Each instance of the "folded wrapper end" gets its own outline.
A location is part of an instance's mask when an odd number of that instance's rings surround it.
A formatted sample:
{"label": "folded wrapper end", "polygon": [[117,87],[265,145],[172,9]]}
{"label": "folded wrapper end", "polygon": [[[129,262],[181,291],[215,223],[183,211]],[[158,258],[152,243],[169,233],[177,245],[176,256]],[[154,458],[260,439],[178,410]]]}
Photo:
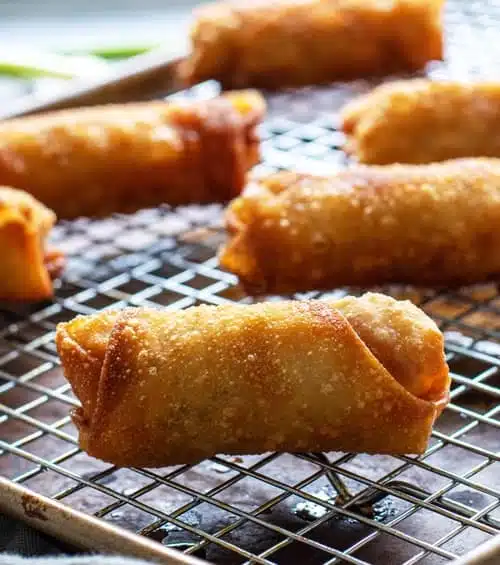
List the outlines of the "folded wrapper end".
{"label": "folded wrapper end", "polygon": [[218,97],[196,103],[183,102],[171,107],[170,122],[178,129],[188,151],[194,139],[200,147],[203,162],[202,167],[206,184],[211,187],[216,196],[211,200],[220,201],[227,201],[239,195],[245,185],[248,171],[260,161],[260,140],[256,130],[257,125],[262,121],[266,111],[266,100],[257,90],[244,90],[227,92]]}
{"label": "folded wrapper end", "polygon": [[60,251],[46,247],[46,239],[50,230],[56,221],[56,217],[54,213],[26,192],[8,187],[0,187],[0,247],[3,251],[0,263],[0,299],[12,301],[37,301],[51,298],[53,294],[52,279],[60,275],[64,267],[64,257]]}
{"label": "folded wrapper end", "polygon": [[[260,151],[260,138],[257,132],[257,126],[261,123],[265,116],[267,109],[267,104],[265,99],[259,91],[251,89],[246,90],[230,91],[223,94],[223,98],[229,102],[238,115],[237,121],[241,122],[243,130],[242,135],[242,144],[241,148],[236,146],[232,149],[239,154],[239,159],[243,165],[240,169],[239,178],[234,179],[231,193],[228,197],[233,198],[239,195],[245,185],[248,171],[253,167],[258,164],[261,158]],[[224,167],[229,166],[225,162]]]}
{"label": "folded wrapper end", "polygon": [[409,301],[397,301],[388,296],[369,292],[358,298],[349,296],[332,303],[346,318],[362,341],[393,378],[415,397],[434,404],[437,410],[436,418],[448,403],[450,382],[449,369],[444,359],[444,339],[435,322],[421,310]]}
{"label": "folded wrapper end", "polygon": [[[225,225],[228,236],[228,243],[221,248],[218,253],[218,258],[221,265],[229,271],[238,274],[239,282],[245,293],[251,296],[256,296],[265,295],[267,288],[267,283],[265,278],[260,270],[256,256],[246,253],[246,242],[244,242],[245,226],[238,214],[238,204],[240,201],[237,197],[225,211]],[[237,251],[241,246],[241,252]],[[239,210],[244,211],[243,207]]]}
{"label": "folded wrapper end", "polygon": [[64,369],[65,374],[82,406],[72,410],[72,418],[80,433],[81,442],[85,437],[85,430],[89,427],[94,407],[97,400],[98,388],[110,335],[114,324],[119,315],[117,311],[108,311],[92,316],[78,316],[69,323],[62,323],[58,325],[56,336],[56,344]]}

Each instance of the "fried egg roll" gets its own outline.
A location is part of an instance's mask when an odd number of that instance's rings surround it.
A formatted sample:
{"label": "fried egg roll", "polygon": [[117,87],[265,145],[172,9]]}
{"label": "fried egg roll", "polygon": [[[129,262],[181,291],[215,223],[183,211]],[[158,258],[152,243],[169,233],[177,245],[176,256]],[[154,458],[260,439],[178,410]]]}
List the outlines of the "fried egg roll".
{"label": "fried egg roll", "polygon": [[500,157],[500,138],[497,134],[500,124],[500,84],[495,82],[471,84],[452,82],[435,82],[423,79],[416,79],[385,84],[347,104],[342,113],[343,129],[347,136],[347,142],[344,149],[363,163],[372,164],[406,163],[421,164],[463,157]]}
{"label": "fried egg roll", "polygon": [[91,455],[121,466],[161,466],[194,462],[218,453],[251,454],[272,451],[325,451],[338,450],[375,453],[420,453],[425,450],[434,420],[447,402],[449,385],[448,369],[444,357],[442,335],[432,320],[411,303],[369,293],[361,298],[348,298],[338,301],[289,301],[248,305],[200,306],[177,312],[148,309],[132,309],[82,316],[58,326],[56,340],[64,371],[82,405],[74,414],[81,447]]}
{"label": "fried egg roll", "polygon": [[466,159],[427,165],[352,166],[328,178],[292,173],[278,173],[249,185],[248,190],[231,204],[226,215],[230,239],[220,254],[221,265],[237,275],[248,294],[285,293],[350,285],[363,286],[391,283],[403,283],[425,286],[454,286],[496,279],[500,274],[500,159]]}
{"label": "fried egg roll", "polygon": [[58,275],[63,266],[63,255],[55,249],[46,248],[45,240],[56,219],[55,214],[50,210],[38,202],[30,195],[25,192],[6,187],[0,187],[0,300],[33,301],[49,298],[53,295],[52,278]]}
{"label": "fried egg roll", "polygon": [[212,3],[197,9],[191,33],[192,52],[185,62],[181,72],[189,85],[209,79],[216,79],[229,88],[252,86],[271,89],[321,83],[367,76],[422,69],[429,60],[443,59],[442,7],[444,0],[395,0],[391,2],[374,0],[261,0],[250,2],[236,0]]}
{"label": "fried egg roll", "polygon": [[230,93],[208,101],[188,102],[169,102],[159,101],[61,111],[34,117],[26,117],[0,123],[0,182],[28,191],[63,218],[82,216],[101,216],[116,212],[131,212],[141,208],[166,203],[175,205],[224,201],[239,194],[244,185],[246,171],[259,160],[258,140],[255,130],[265,111],[265,101],[256,91]]}

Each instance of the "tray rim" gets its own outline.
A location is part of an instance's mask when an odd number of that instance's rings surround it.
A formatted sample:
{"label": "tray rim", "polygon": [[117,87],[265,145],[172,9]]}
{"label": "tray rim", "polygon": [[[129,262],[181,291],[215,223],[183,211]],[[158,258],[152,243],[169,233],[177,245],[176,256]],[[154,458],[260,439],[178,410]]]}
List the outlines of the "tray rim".
{"label": "tray rim", "polygon": [[[0,476],[0,510],[5,513],[26,523],[34,528],[68,543],[78,548],[95,550],[111,554],[154,560],[159,564],[172,565],[206,565],[207,562],[183,553],[121,527],[106,522],[90,514],[86,514],[71,507]],[[91,540],[91,545],[83,540]]]}

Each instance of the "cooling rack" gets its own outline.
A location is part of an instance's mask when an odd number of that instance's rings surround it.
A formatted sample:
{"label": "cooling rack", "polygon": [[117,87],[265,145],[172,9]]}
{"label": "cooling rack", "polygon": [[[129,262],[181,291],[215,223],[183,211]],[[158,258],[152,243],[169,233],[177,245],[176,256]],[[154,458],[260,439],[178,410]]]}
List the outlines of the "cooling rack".
{"label": "cooling rack", "polygon": [[[436,565],[474,554],[479,564],[487,552],[495,564],[494,550],[477,552],[500,532],[500,296],[494,284],[450,291],[417,291],[411,288],[387,287],[380,289],[399,298],[410,298],[435,319],[445,334],[447,356],[453,380],[450,404],[436,424],[427,452],[420,457],[341,454],[271,454],[241,457],[218,456],[198,464],[150,470],[120,469],[90,458],[78,449],[75,429],[67,413],[77,403],[60,369],[53,340],[56,323],[105,308],[132,305],[177,309],[203,303],[250,302],[237,286],[235,277],[219,268],[214,252],[223,238],[220,206],[173,208],[166,207],[95,221],[84,219],[58,224],[51,237],[68,255],[68,267],[52,301],[28,306],[0,305],[0,478],[0,506],[44,530],[82,547],[150,557],[161,563],[198,563],[205,560],[218,564],[273,563],[384,565]],[[275,94],[269,97],[270,115],[261,128],[264,161],[254,170],[257,175],[285,167],[324,173],[345,164],[346,158],[339,148],[343,138],[337,127],[336,110],[353,95],[371,87],[368,82],[360,82]],[[492,40],[500,27],[500,2],[449,2],[447,10],[447,62],[429,69],[432,76],[465,77],[494,76],[500,62],[500,44]],[[207,83],[174,96],[210,97],[217,91],[215,84]],[[335,289],[327,295],[360,294],[365,289]],[[326,293],[310,292],[297,298],[321,297]]]}

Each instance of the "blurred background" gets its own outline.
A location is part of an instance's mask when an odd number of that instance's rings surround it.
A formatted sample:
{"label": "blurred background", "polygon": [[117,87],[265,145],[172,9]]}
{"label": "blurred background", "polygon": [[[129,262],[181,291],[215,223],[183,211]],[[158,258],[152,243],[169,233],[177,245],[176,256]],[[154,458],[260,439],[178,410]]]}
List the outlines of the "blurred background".
{"label": "blurred background", "polygon": [[[92,77],[108,72],[108,67],[122,57],[159,45],[172,49],[172,56],[185,52],[188,45],[188,27],[192,8],[204,0],[0,0],[0,102],[5,103],[10,98],[29,93],[42,96],[61,88],[61,79],[47,78],[52,74],[62,74],[68,78],[73,74]],[[60,60],[61,55],[79,55],[76,59]]]}
{"label": "blurred background", "polygon": [[39,47],[64,49],[87,48],[97,45],[110,45],[116,42],[155,42],[172,40],[183,36],[191,8],[201,2],[194,0],[98,0],[0,0],[0,43],[1,51],[14,45],[25,44]]}

